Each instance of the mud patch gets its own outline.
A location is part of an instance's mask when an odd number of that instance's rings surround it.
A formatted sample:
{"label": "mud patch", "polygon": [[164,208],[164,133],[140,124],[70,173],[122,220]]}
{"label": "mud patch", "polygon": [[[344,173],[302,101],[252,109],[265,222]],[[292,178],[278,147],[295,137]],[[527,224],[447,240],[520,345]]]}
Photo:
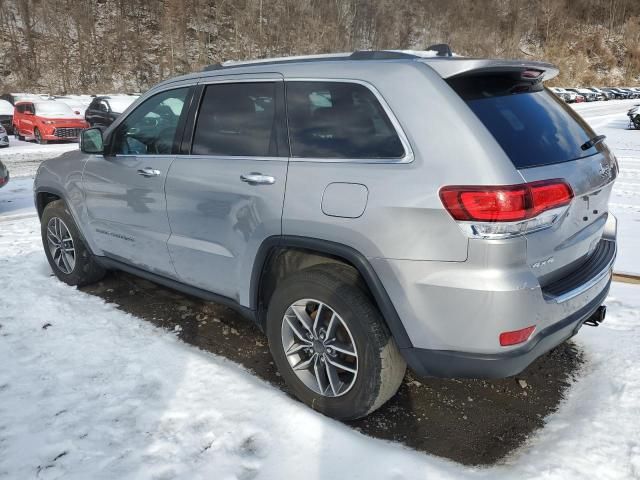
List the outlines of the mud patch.
{"label": "mud patch", "polygon": [[[396,396],[367,418],[348,423],[352,428],[373,437],[399,442],[411,448],[468,465],[487,465],[496,463],[522,444],[534,431],[543,426],[545,417],[556,410],[571,379],[577,372],[582,362],[582,354],[569,341],[539,359],[517,377],[493,381],[467,380],[418,379],[409,372]],[[258,376],[287,391],[272,361],[266,339],[257,327],[226,307],[191,297],[124,273],[113,272],[101,282],[82,289],[116,304],[123,310],[163,328],[176,332],[183,341],[241,364]]]}

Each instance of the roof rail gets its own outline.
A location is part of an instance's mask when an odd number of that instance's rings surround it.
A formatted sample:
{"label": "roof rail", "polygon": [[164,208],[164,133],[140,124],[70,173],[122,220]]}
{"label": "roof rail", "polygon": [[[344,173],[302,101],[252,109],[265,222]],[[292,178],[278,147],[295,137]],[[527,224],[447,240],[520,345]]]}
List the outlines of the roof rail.
{"label": "roof rail", "polygon": [[257,65],[263,65],[299,62],[307,62],[335,60],[379,60],[412,59],[424,58],[429,56],[452,57],[452,52],[448,44],[437,44],[429,47],[424,51],[400,50],[359,50],[352,53],[342,53],[296,56],[250,60],[237,62],[238,61],[232,61],[221,63],[217,63],[204,67],[203,71],[212,71],[230,68]]}
{"label": "roof rail", "polygon": [[360,50],[354,52],[347,58],[351,60],[380,60],[403,59],[407,59],[418,58],[418,56],[413,54],[400,51],[382,50],[378,51],[374,50]]}

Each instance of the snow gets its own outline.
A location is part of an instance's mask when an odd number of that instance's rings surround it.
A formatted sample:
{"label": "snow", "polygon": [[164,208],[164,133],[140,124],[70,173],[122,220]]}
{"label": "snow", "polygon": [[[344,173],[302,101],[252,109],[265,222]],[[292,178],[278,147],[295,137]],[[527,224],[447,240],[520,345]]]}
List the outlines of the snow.
{"label": "snow", "polygon": [[317,414],[231,362],[182,343],[174,335],[119,310],[100,299],[65,285],[53,277],[42,251],[36,217],[17,219],[0,216],[0,284],[5,292],[0,319],[0,364],[9,368],[0,368],[0,478],[90,479],[272,479],[297,478],[303,469],[306,479],[346,478],[351,479],[487,478],[552,479],[583,478],[616,479],[638,478],[640,467],[640,285],[614,284],[608,301],[609,313],[606,322],[598,328],[584,327],[576,338],[588,361],[559,410],[548,418],[546,426],[501,465],[489,468],[469,468],[362,435],[344,425]]}
{"label": "snow", "polygon": [[78,149],[78,144],[74,142],[41,145],[31,142],[17,140],[13,136],[9,136],[9,147],[0,149],[0,159],[9,169],[12,178],[34,175],[40,163],[44,160],[55,157],[65,152]]}

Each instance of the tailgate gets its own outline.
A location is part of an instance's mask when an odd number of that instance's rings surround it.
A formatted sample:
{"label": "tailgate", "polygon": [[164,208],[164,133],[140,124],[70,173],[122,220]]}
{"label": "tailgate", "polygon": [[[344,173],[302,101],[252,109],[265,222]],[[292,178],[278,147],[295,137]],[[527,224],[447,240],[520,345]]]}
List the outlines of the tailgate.
{"label": "tailgate", "polygon": [[595,250],[601,238],[608,216],[608,202],[617,172],[615,162],[605,148],[594,155],[577,160],[541,167],[519,170],[526,182],[554,178],[561,178],[568,182],[573,189],[574,197],[567,211],[551,228],[527,234],[527,260],[533,271],[539,279],[543,287],[558,278],[566,275],[575,268]]}
{"label": "tailgate", "polygon": [[575,111],[542,85],[547,72],[536,74],[536,65],[523,64],[519,71],[513,68],[472,71],[446,79],[450,86],[458,93],[493,136],[526,182],[557,179],[563,180],[571,186],[574,196],[569,206],[550,227],[524,234],[527,241],[527,262],[543,287],[576,269],[599,244],[608,216],[608,202],[617,172],[617,162],[604,143],[590,142],[597,136]]}

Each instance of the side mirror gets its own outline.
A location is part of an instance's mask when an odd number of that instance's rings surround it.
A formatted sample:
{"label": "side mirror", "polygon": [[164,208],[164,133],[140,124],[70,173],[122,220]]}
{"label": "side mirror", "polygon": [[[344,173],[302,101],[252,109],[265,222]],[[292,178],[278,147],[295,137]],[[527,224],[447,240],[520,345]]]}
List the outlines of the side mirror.
{"label": "side mirror", "polygon": [[81,132],[80,141],[80,148],[83,153],[94,154],[102,154],[104,150],[102,130],[98,128],[89,128]]}

